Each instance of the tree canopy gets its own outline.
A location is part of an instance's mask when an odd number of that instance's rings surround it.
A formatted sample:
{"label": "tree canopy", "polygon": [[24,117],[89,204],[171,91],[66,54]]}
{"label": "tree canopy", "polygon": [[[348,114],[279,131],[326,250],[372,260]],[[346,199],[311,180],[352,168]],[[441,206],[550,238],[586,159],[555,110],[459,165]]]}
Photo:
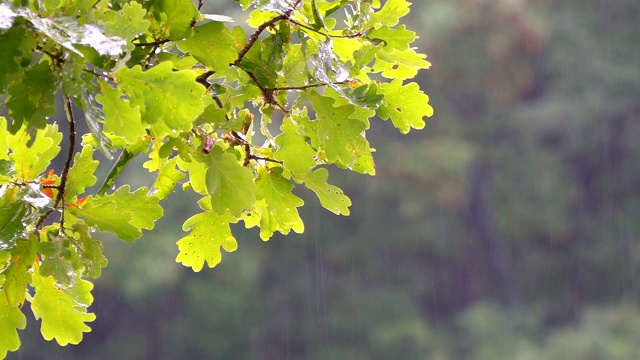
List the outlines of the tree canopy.
{"label": "tree canopy", "polygon": [[[418,37],[398,20],[410,11],[407,0],[335,0],[239,0],[242,9],[248,11],[249,32],[226,15],[201,13],[202,3],[189,0],[119,1],[16,0],[0,4],[0,91],[8,117],[0,117],[0,177],[0,287],[0,356],[20,348],[19,330],[27,326],[22,306],[27,300],[36,319],[41,319],[41,335],[62,345],[79,343],[95,317],[88,309],[92,302],[90,278],[97,279],[108,262],[95,231],[112,233],[124,241],[133,242],[163,216],[163,201],[178,185],[199,195],[201,212],[183,222],[184,237],[177,241],[177,261],[196,271],[219,264],[223,250],[230,252],[238,248],[230,225],[242,222],[246,228],[259,227],[259,237],[266,241],[275,233],[304,232],[304,224],[298,212],[304,201],[292,191],[301,186],[316,194],[322,206],[337,215],[348,215],[351,202],[341,189],[328,183],[329,169],[336,167],[374,176],[373,149],[365,136],[372,120],[389,120],[402,134],[425,126],[424,118],[433,114],[428,98],[411,79],[430,65],[410,44]],[[151,186],[135,188],[120,177],[124,168],[136,157],[144,158]],[[97,152],[112,160],[113,168],[100,180]],[[48,120],[63,110],[67,125]],[[82,117],[89,131],[84,135],[78,125]],[[54,159],[63,158],[63,167],[55,169]]]}

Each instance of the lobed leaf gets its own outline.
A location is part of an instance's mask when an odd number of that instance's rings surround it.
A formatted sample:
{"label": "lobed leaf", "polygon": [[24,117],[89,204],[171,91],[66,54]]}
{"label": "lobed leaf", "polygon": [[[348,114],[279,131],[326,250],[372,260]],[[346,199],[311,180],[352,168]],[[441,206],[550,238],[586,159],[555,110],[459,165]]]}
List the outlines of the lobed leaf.
{"label": "lobed leaf", "polygon": [[56,89],[56,84],[57,76],[53,74],[48,61],[42,61],[26,70],[20,77],[20,81],[14,82],[8,89],[9,96],[5,101],[7,107],[12,121],[10,128],[10,132],[14,134],[25,124],[29,128],[43,129],[45,127],[47,118],[55,113],[54,104],[54,93]]}
{"label": "lobed leaf", "polygon": [[350,213],[349,208],[352,204],[350,199],[345,195],[341,189],[333,185],[327,184],[328,172],[325,168],[321,168],[300,178],[304,183],[304,185],[315,193],[320,201],[321,205],[330,211],[338,215],[343,215],[348,216]]}
{"label": "lobed leaf", "polygon": [[134,192],[130,192],[129,185],[124,185],[109,195],[98,196],[94,197],[90,196],[79,209],[68,209],[76,215],[84,217],[87,224],[91,226],[95,226],[102,231],[112,232],[124,241],[132,241],[138,238],[142,235],[142,229],[152,229],[155,221],[161,217],[163,213],[163,209],[159,204],[160,199],[156,196],[152,196],[148,195],[148,190],[144,187],[138,189]]}
{"label": "lobed leaf", "polygon": [[138,65],[130,69],[122,68],[116,72],[119,88],[130,97],[131,106],[139,106],[143,121],[152,125],[159,123],[155,128],[155,136],[176,136],[182,131],[190,130],[195,119],[204,109],[204,103],[202,97],[207,90],[195,81],[198,74],[191,70],[172,71],[172,62],[166,61],[146,71],[142,71],[142,67]]}
{"label": "lobed leaf", "polygon": [[[428,103],[429,97],[420,90],[418,84],[414,83],[403,85],[401,80],[395,80],[390,83],[384,84],[379,84],[378,88],[384,95],[384,99],[382,104],[378,110],[378,115],[384,120],[391,119],[395,127],[399,129],[402,133],[408,133],[411,128],[417,129],[421,129],[425,127],[424,117],[429,117],[433,115],[433,109]],[[412,99],[412,101],[406,101],[406,99]]]}
{"label": "lobed leaf", "polygon": [[96,183],[97,179],[94,175],[99,163],[97,160],[93,160],[93,147],[90,145],[85,145],[80,152],[75,155],[73,162],[73,166],[69,169],[65,191],[65,201],[70,202],[72,201],[74,196],[84,193],[86,188],[93,186]]}
{"label": "lobed leaf", "polygon": [[104,113],[104,131],[119,136],[132,143],[138,140],[138,138],[146,135],[145,128],[141,121],[141,116],[139,107],[132,107],[129,101],[122,98],[123,94],[119,91],[113,88],[105,82],[101,80],[99,82],[102,93],[96,96],[96,101],[102,104],[102,109]]}
{"label": "lobed leaf", "polygon": [[1,273],[5,278],[3,286],[8,303],[12,306],[20,306],[24,303],[26,291],[26,285],[31,281],[32,277],[29,271],[36,259],[37,251],[37,238],[33,235],[27,239],[18,241],[16,246],[11,252],[11,259],[8,265]]}
{"label": "lobed leaf", "polygon": [[257,181],[257,187],[256,200],[265,200],[255,213],[260,214],[260,235],[263,240],[269,239],[274,232],[278,231],[284,235],[288,234],[291,229],[300,234],[304,231],[304,224],[298,213],[297,208],[303,205],[304,201],[292,193],[293,185],[289,179],[283,177],[281,168],[274,168],[267,171],[261,168],[259,177]]}
{"label": "lobed leaf", "polygon": [[238,55],[234,47],[234,40],[229,30],[222,22],[213,21],[194,28],[194,35],[188,39],[177,42],[178,48],[182,51],[188,53],[204,65],[210,67],[213,71],[224,73],[229,68],[229,64],[235,61]]}
{"label": "lobed leaf", "polygon": [[15,351],[19,349],[20,345],[20,340],[17,331],[26,328],[26,318],[18,306],[11,305],[5,296],[0,296],[0,358],[5,358],[8,351]]}
{"label": "lobed leaf", "polygon": [[296,176],[303,175],[309,172],[316,164],[314,158],[317,153],[307,142],[303,136],[297,133],[298,128],[288,116],[283,121],[281,128],[282,133],[275,138],[275,142],[278,148],[274,154],[274,158],[283,162],[283,166],[290,171]]}
{"label": "lobed leaf", "polygon": [[241,165],[233,154],[223,152],[220,147],[215,147],[211,153],[206,155],[202,155],[198,158],[206,167],[206,187],[211,200],[211,209],[218,214],[223,214],[228,210],[233,216],[240,216],[244,210],[251,208],[255,200],[256,188],[253,175],[249,169]]}
{"label": "lobed leaf", "polygon": [[231,232],[230,223],[234,223],[238,220],[227,211],[222,214],[218,214],[213,211],[209,210],[193,216],[186,221],[183,226],[184,231],[191,231],[190,234],[180,239],[177,243],[179,251],[176,261],[184,265],[192,268],[195,272],[199,272],[203,267],[206,262],[210,268],[216,266],[221,260],[222,255],[220,248],[228,252],[234,252],[237,248],[237,243]]}
{"label": "lobed leaf", "polygon": [[85,280],[80,280],[70,287],[64,288],[57,287],[55,280],[51,276],[47,277],[42,276],[37,269],[33,275],[32,285],[35,289],[35,294],[31,302],[31,308],[36,319],[42,319],[41,332],[44,339],[48,341],[55,339],[59,345],[64,346],[68,344],[78,344],[82,339],[84,333],[92,330],[85,323],[95,321],[95,315],[86,311],[93,301],[90,292],[94,285]]}
{"label": "lobed leaf", "polygon": [[[317,132],[320,143],[320,151],[324,152],[327,160],[344,168],[349,168],[363,173],[367,173],[371,175],[375,174],[375,170],[368,141],[364,138],[363,133],[367,126],[364,122],[350,118],[355,108],[351,105],[344,105],[337,107],[333,106],[335,99],[314,94],[308,98],[312,104],[318,118]],[[365,164],[365,166],[353,167],[357,164]]]}

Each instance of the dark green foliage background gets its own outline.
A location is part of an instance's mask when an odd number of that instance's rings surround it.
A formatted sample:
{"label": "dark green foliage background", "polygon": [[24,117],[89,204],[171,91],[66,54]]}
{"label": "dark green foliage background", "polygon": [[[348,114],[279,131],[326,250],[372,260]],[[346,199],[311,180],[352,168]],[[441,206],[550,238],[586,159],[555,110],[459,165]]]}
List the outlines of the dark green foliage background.
{"label": "dark green foliage background", "polygon": [[[96,284],[93,310],[99,318],[79,346],[62,348],[44,341],[32,322],[21,334],[23,346],[11,359],[107,359],[164,359],[187,358],[242,359],[630,359],[639,357],[637,335],[640,331],[639,284],[640,246],[640,141],[640,67],[639,3],[635,1],[510,1],[434,0],[414,3],[406,25],[420,34],[419,47],[435,65],[421,76],[421,87],[429,94],[436,113],[424,131],[400,137],[387,122],[372,129],[368,139],[376,146],[377,177],[371,178],[342,173],[336,181],[354,201],[351,217],[338,217],[322,209],[314,197],[301,194],[308,206],[299,211],[307,226],[303,235],[276,236],[267,243],[260,242],[257,230],[235,229],[241,252],[228,254],[217,268],[195,273],[175,262],[175,239],[183,236],[179,224],[197,211],[195,200],[178,191],[166,200],[173,205],[156,229],[133,244],[107,239],[104,246],[110,263]],[[132,181],[140,177],[131,171],[125,175]]]}

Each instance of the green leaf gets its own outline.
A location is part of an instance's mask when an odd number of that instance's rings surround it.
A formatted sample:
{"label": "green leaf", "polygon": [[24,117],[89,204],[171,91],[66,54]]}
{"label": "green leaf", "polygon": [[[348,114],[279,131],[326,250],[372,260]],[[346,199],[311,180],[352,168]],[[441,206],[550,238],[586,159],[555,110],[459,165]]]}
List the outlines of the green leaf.
{"label": "green leaf", "polygon": [[[124,5],[120,11],[113,17],[113,21],[104,23],[106,31],[129,41],[148,30],[150,23],[146,18],[147,14],[146,10],[137,2],[131,2]],[[130,49],[134,46],[128,42],[127,47]]]}
{"label": "green leaf", "polygon": [[196,82],[197,72],[190,70],[172,71],[172,62],[163,62],[158,65],[144,72],[139,65],[130,69],[122,68],[116,72],[119,86],[125,94],[129,95],[132,106],[139,106],[142,116],[142,120],[149,124],[162,123],[169,129],[155,134],[157,136],[168,135],[177,136],[178,132],[172,131],[187,131],[191,129],[193,121],[204,109],[204,103],[202,97],[207,90]]}
{"label": "green leaf", "polygon": [[31,302],[31,308],[36,319],[42,319],[41,332],[44,339],[49,341],[55,338],[58,344],[62,346],[69,344],[78,344],[82,339],[84,333],[92,330],[85,324],[95,320],[95,314],[86,312],[93,300],[90,292],[93,287],[91,283],[85,280],[79,280],[74,285],[67,288],[59,288],[52,277],[44,277],[37,270],[33,275],[32,285],[35,289],[35,294]]}
{"label": "green leaf", "polygon": [[142,235],[142,229],[152,229],[155,221],[161,217],[163,213],[163,209],[159,204],[159,197],[148,195],[147,188],[143,187],[138,189],[134,192],[129,192],[129,185],[124,185],[116,190],[113,194],[88,198],[79,209],[68,209],[76,215],[84,217],[87,224],[91,226],[96,226],[99,230],[111,232],[115,234],[123,240],[128,241],[132,241],[138,238]]}
{"label": "green leaf", "polygon": [[96,279],[100,277],[102,268],[106,267],[107,261],[103,254],[103,246],[101,242],[91,237],[89,228],[83,224],[76,224],[72,230],[75,230],[73,235],[79,248],[77,251],[83,268],[83,275]]}
{"label": "green leaf", "polygon": [[[433,116],[433,109],[428,103],[429,97],[420,90],[418,84],[414,83],[403,85],[401,80],[395,80],[390,83],[378,85],[379,91],[385,95],[382,105],[378,108],[378,115],[384,120],[391,119],[395,127],[399,129],[402,133],[408,133],[411,128],[419,129],[423,129],[425,125],[423,118]],[[410,98],[413,101],[405,101]]]}
{"label": "green leaf", "polygon": [[159,34],[159,38],[167,38],[173,40],[179,40],[188,37],[191,33],[191,23],[199,17],[199,13],[191,0],[160,0],[154,2],[157,18],[162,19],[161,33]]}
{"label": "green leaf", "polygon": [[180,169],[188,172],[189,176],[189,181],[190,185],[194,192],[203,195],[207,195],[207,167],[203,165],[202,160],[199,156],[195,156],[192,162],[187,162],[180,158],[178,158],[176,162],[179,168]]}
{"label": "green leaf", "polygon": [[56,156],[60,150],[59,144],[62,138],[62,134],[58,132],[57,125],[48,125],[45,129],[39,130],[33,136],[33,144],[28,147],[30,135],[24,127],[14,134],[7,136],[6,141],[12,152],[9,157],[13,163],[16,175],[19,179],[30,180],[35,179],[49,167],[51,162]]}
{"label": "green leaf", "polygon": [[42,257],[42,261],[39,272],[42,277],[52,276],[58,286],[65,286],[73,285],[76,280],[76,273],[69,261],[71,253],[68,247],[70,244],[69,240],[60,235],[59,231],[47,233],[47,241],[41,241],[38,247],[38,250]]}
{"label": "green leaf", "polygon": [[27,240],[18,241],[16,248],[11,251],[11,259],[8,267],[1,271],[5,278],[3,286],[6,297],[10,305],[15,306],[20,306],[24,303],[26,290],[26,286],[31,280],[31,274],[29,271],[35,261],[37,253],[37,238],[33,235]]}
{"label": "green leaf", "polygon": [[[343,168],[349,168],[364,173],[375,174],[371,152],[368,142],[363,136],[363,132],[366,128],[366,123],[356,120],[350,118],[355,108],[351,105],[344,105],[337,107],[333,106],[335,99],[314,94],[308,98],[312,104],[318,119],[318,137],[321,145],[319,150],[324,151],[326,158],[329,162],[334,163]],[[354,166],[359,163],[368,165],[367,166],[356,168]]]}
{"label": "green leaf", "polygon": [[30,207],[28,203],[22,200],[22,198],[12,191],[4,191],[4,193],[0,195],[0,242],[1,248],[10,250],[14,248],[17,240],[25,237],[25,232],[26,230],[24,220],[28,212]]}
{"label": "green leaf", "polygon": [[205,261],[211,269],[221,261],[222,254],[220,248],[228,252],[234,252],[237,248],[237,243],[231,232],[230,223],[234,223],[238,220],[227,211],[221,215],[209,210],[193,216],[186,221],[183,226],[184,231],[191,231],[190,234],[180,239],[177,243],[179,251],[175,261],[192,268],[195,272],[199,272],[203,268]]}
{"label": "green leaf", "polygon": [[363,27],[367,28],[379,23],[390,26],[391,27],[397,25],[399,21],[399,19],[409,13],[409,9],[410,3],[405,0],[388,0],[380,10],[374,13]]}
{"label": "green leaf", "polygon": [[274,232],[278,231],[285,235],[291,230],[301,234],[304,230],[304,225],[296,208],[304,204],[303,200],[292,193],[293,185],[289,179],[282,177],[282,168],[274,168],[267,171],[260,169],[260,175],[257,181],[257,188],[256,199],[265,201],[262,211],[260,225],[261,228],[260,235],[263,240],[269,239]]}
{"label": "green leaf", "polygon": [[206,179],[206,184],[208,193],[211,199],[211,209],[218,214],[223,214],[228,210],[235,216],[240,216],[244,210],[251,208],[255,199],[256,188],[253,175],[249,169],[241,165],[233,154],[224,152],[217,145],[209,155],[200,155],[199,160],[207,166]]}
{"label": "green leaf", "polygon": [[307,84],[309,68],[300,44],[289,44],[289,50],[286,54],[283,63],[283,67],[281,72],[284,83],[281,85],[288,86],[302,86]]}
{"label": "green leaf", "polygon": [[138,140],[139,137],[146,136],[146,132],[141,120],[140,109],[137,107],[132,107],[129,101],[122,98],[123,94],[103,81],[99,81],[102,93],[96,96],[96,101],[102,104],[102,108],[105,116],[104,121],[104,131],[112,133],[123,138],[132,143]]}
{"label": "green leaf", "polygon": [[367,37],[372,40],[383,40],[385,49],[386,48],[401,50],[408,50],[411,43],[418,38],[415,32],[406,29],[406,25],[401,25],[400,27],[393,29],[386,25],[384,25],[379,28],[373,30],[367,34]]}
{"label": "green leaf", "polygon": [[350,199],[345,195],[341,189],[333,185],[327,184],[328,172],[324,167],[319,169],[300,178],[300,179],[304,181],[304,185],[315,193],[319,199],[322,206],[332,212],[338,215],[344,215],[346,216],[350,214],[349,208],[352,204]]}
{"label": "green leaf", "polygon": [[21,27],[14,27],[4,33],[0,33],[0,44],[2,44],[3,49],[0,53],[0,93],[4,93],[6,89],[7,83],[6,79],[7,75],[16,73],[20,68],[15,59],[23,53],[19,48],[20,43],[25,35],[25,30]]}
{"label": "green leaf", "polygon": [[151,193],[156,196],[161,200],[165,199],[174,189],[177,183],[182,180],[185,176],[185,174],[176,168],[177,159],[173,158],[165,163],[159,170],[157,177],[153,185]]}
{"label": "green leaf", "polygon": [[30,128],[36,128],[41,129],[45,127],[47,117],[51,116],[55,113],[54,104],[54,93],[56,89],[57,76],[52,73],[49,62],[45,61],[31,67],[21,75],[20,81],[14,82],[8,89],[9,96],[5,102],[12,120],[10,131],[15,134],[22,126],[23,122]]}
{"label": "green leaf", "polygon": [[314,157],[317,153],[306,141],[304,137],[297,133],[298,128],[289,117],[284,119],[281,127],[282,133],[275,138],[278,148],[274,154],[274,158],[283,162],[284,167],[296,176],[303,175],[309,172],[316,164]]}
{"label": "green leaf", "polygon": [[67,176],[67,181],[65,191],[65,201],[71,202],[74,196],[84,193],[85,189],[92,186],[96,183],[97,179],[94,175],[99,163],[97,160],[93,160],[93,147],[90,145],[84,145],[80,153],[76,153],[74,158],[73,165],[70,169]]}
{"label": "green leaf", "polygon": [[20,340],[17,331],[18,329],[23,330],[26,326],[26,318],[19,307],[10,304],[5,296],[0,296],[0,358],[5,358],[8,351],[15,351],[19,349],[20,345]]}
{"label": "green leaf", "polygon": [[415,77],[419,69],[427,69],[430,67],[430,63],[425,60],[426,55],[417,53],[412,49],[402,51],[398,50],[387,51],[383,47],[383,50],[376,53],[376,61],[372,69],[373,72],[381,72],[381,75],[387,78],[403,80]]}
{"label": "green leaf", "polygon": [[190,53],[193,57],[206,66],[217,72],[225,73],[229,67],[229,64],[235,61],[238,55],[234,47],[234,40],[230,32],[223,23],[213,21],[194,28],[195,35],[183,41],[177,42],[178,47],[181,51]]}
{"label": "green leaf", "polygon": [[253,47],[249,50],[240,63],[240,67],[245,71],[253,73],[263,87],[267,87],[272,88],[277,86],[278,82],[278,72],[280,69],[275,67],[273,63],[270,62],[268,55],[277,50],[269,48],[274,44],[269,40],[266,39],[255,43]]}

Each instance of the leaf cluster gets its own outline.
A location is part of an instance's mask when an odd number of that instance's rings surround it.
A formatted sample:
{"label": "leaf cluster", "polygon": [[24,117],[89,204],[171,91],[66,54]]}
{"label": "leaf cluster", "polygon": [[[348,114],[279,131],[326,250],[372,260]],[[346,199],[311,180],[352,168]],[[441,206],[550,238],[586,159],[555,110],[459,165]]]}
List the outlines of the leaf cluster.
{"label": "leaf cluster", "polygon": [[[179,185],[202,196],[198,204],[202,212],[186,220],[182,228],[189,233],[178,241],[177,261],[197,271],[220,263],[223,250],[232,252],[238,247],[229,225],[242,221],[247,228],[260,227],[260,237],[266,241],[275,233],[303,232],[305,226],[297,210],[304,201],[292,192],[296,186],[310,189],[328,211],[348,216],[351,200],[337,187],[327,182],[330,165],[374,176],[373,152],[365,133],[374,117],[390,120],[402,134],[425,126],[424,118],[433,114],[427,97],[411,79],[430,64],[409,45],[418,37],[398,21],[410,11],[407,0],[318,1],[314,0],[239,0],[244,10],[251,9],[247,23],[255,29],[248,35],[227,16],[201,13],[191,0],[113,1],[14,0],[0,5],[0,93],[7,94],[3,104],[8,111],[8,119],[0,118],[0,159],[0,324],[0,356],[19,348],[18,330],[27,324],[20,307],[29,300],[36,319],[42,319],[41,333],[46,340],[55,339],[60,345],[77,344],[95,316],[89,312],[91,283],[85,278],[98,278],[107,261],[94,231],[113,233],[125,241],[135,241],[163,215],[162,201]],[[133,189],[127,184],[115,186],[122,171],[134,157],[144,157],[152,186]],[[68,127],[67,154],[60,154],[63,134],[48,118],[55,114],[55,94],[62,94]],[[96,192],[89,190],[98,183],[96,150],[115,161],[112,169]],[[80,109],[91,133],[76,134],[75,125]],[[59,155],[65,158],[65,166],[57,175],[50,164]]]}

